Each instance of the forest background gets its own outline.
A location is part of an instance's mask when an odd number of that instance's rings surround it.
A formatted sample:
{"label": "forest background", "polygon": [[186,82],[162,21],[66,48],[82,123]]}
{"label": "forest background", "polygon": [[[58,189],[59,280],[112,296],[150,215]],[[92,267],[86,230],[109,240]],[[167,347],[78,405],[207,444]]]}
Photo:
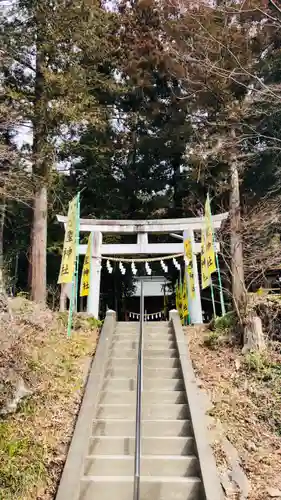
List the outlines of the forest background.
{"label": "forest background", "polygon": [[[246,290],[258,285],[267,270],[280,266],[281,68],[281,8],[278,1],[246,0],[229,1],[149,0],[110,3],[93,0],[5,0],[2,4],[1,30],[0,173],[0,247],[1,289],[7,288],[15,293],[26,292],[37,302],[58,303],[59,292],[57,283],[63,240],[63,228],[57,224],[55,214],[67,212],[68,202],[78,191],[82,191],[81,216],[110,219],[176,218],[201,215],[207,191],[211,196],[213,213],[230,211],[229,226],[221,233],[223,282],[229,298],[240,311],[245,305]],[[116,287],[116,270],[115,279],[102,272],[102,306],[113,305],[113,290],[119,307],[132,290],[132,275],[127,272],[120,286]],[[172,282],[177,278],[174,270],[168,269]]]}

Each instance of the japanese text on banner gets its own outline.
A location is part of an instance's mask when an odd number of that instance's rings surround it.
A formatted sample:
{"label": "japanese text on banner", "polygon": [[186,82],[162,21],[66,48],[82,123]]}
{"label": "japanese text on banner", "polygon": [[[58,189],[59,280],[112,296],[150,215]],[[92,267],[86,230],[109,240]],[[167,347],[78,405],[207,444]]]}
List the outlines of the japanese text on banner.
{"label": "japanese text on banner", "polygon": [[175,289],[176,297],[176,308],[180,316],[181,316],[181,296],[180,285],[178,281],[176,283],[176,291]]}
{"label": "japanese text on banner", "polygon": [[183,314],[182,293],[182,284],[180,281],[178,288],[178,311],[181,319],[182,321]]}
{"label": "japanese text on banner", "polygon": [[76,240],[77,220],[77,197],[75,197],[69,204],[68,216],[65,235],[64,242],[60,271],[58,282],[59,284],[66,283],[71,283],[74,278],[77,244]]}
{"label": "japanese text on banner", "polygon": [[185,256],[189,262],[188,261],[187,267],[187,271],[189,278],[190,293],[190,297],[192,300],[195,296],[195,286],[193,269],[192,254],[192,246],[191,239],[186,239],[184,242],[184,246]]}
{"label": "japanese text on banner", "polygon": [[91,255],[91,236],[89,236],[87,248],[84,261],[81,279],[80,290],[80,296],[82,297],[87,296],[89,295],[90,281],[90,269],[91,261],[90,263]]}
{"label": "japanese text on banner", "polygon": [[205,232],[206,231],[202,230],[201,237],[201,271],[202,289],[203,289],[207,288],[210,284],[210,275],[208,271],[207,262],[207,256],[205,240]]}
{"label": "japanese text on banner", "polygon": [[183,284],[182,299],[182,311],[183,321],[188,315],[188,301],[187,290],[186,275],[185,275]]}
{"label": "japanese text on banner", "polygon": [[213,238],[213,230],[212,225],[210,205],[209,197],[208,195],[206,200],[205,207],[205,213],[206,235],[206,262],[209,276],[216,271],[217,267],[216,266],[216,261],[214,245]]}
{"label": "japanese text on banner", "polygon": [[179,312],[179,293],[178,282],[176,282],[175,291],[175,298],[176,304],[176,308]]}

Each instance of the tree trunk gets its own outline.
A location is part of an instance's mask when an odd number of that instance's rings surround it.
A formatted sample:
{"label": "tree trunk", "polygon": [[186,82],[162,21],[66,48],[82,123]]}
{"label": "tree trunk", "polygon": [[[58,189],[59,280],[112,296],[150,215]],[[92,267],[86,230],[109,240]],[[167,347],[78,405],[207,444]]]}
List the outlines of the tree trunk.
{"label": "tree trunk", "polygon": [[60,301],[60,312],[65,312],[67,309],[67,299],[66,286],[65,284],[61,284]]}
{"label": "tree trunk", "polygon": [[264,350],[266,346],[263,332],[261,319],[254,313],[250,313],[247,318],[245,323],[244,330],[244,341],[243,354],[249,351],[260,351]]}
{"label": "tree trunk", "polygon": [[4,153],[4,158],[2,162],[1,168],[2,176],[3,176],[0,187],[3,194],[0,198],[0,268],[3,272],[4,260],[4,233],[5,221],[7,205],[7,198],[6,193],[7,185],[6,185],[9,180],[10,173],[11,167],[12,156],[11,152],[12,148],[11,137],[11,132],[9,128],[2,134],[2,138],[4,142],[6,155]]}
{"label": "tree trunk", "polygon": [[4,277],[4,264],[3,245],[4,227],[6,208],[6,204],[5,199],[3,199],[0,208],[0,314],[8,311],[10,315],[10,313],[7,295],[6,293],[6,289]]}
{"label": "tree trunk", "polygon": [[182,199],[180,191],[181,177],[181,172],[180,167],[181,163],[181,159],[176,157],[173,161],[173,173],[171,183],[172,181],[173,193],[173,217],[181,217],[182,215]]}
{"label": "tree trunk", "polygon": [[0,211],[0,269],[3,270],[4,262],[4,251],[3,247],[4,241],[4,229],[5,221],[6,207],[6,203],[5,199],[3,199],[1,200]]}
{"label": "tree trunk", "polygon": [[46,257],[47,235],[47,190],[46,186],[40,186],[35,194],[32,236],[31,259],[31,282],[32,300],[43,303],[46,303]]}
{"label": "tree trunk", "polygon": [[36,186],[34,196],[34,201],[33,224],[31,236],[31,261],[30,259],[31,293],[32,299],[37,302],[46,303],[46,267],[47,261],[46,257],[47,237],[47,188],[49,171],[51,167],[50,162],[48,144],[48,125],[47,118],[48,101],[44,75],[45,62],[44,43],[45,22],[44,15],[44,10],[40,8],[39,2],[36,13],[37,27],[36,67],[35,84],[34,113],[33,122],[33,170]]}
{"label": "tree trunk", "polygon": [[230,202],[230,213],[231,235],[231,259],[232,281],[232,295],[235,309],[240,316],[245,310],[245,304],[246,300],[244,276],[243,257],[243,250],[241,228],[241,215],[240,202],[239,179],[238,169],[236,160],[232,160],[231,168],[231,179]]}
{"label": "tree trunk", "polygon": [[3,241],[4,225],[5,215],[6,205],[4,200],[3,199],[0,208],[0,314],[4,310],[6,310],[6,304],[7,306],[6,299],[5,286],[3,272],[4,263],[3,252]]}
{"label": "tree trunk", "polygon": [[9,312],[8,299],[6,293],[5,283],[4,280],[3,270],[4,269],[0,268],[0,314],[4,312]]}

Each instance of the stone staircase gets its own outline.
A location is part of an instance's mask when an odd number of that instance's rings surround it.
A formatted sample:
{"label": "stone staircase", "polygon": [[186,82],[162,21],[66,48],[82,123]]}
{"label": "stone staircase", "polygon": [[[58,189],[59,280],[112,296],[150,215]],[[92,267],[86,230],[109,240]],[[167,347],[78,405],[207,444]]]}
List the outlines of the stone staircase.
{"label": "stone staircase", "polygon": [[[206,498],[200,475],[200,470],[185,388],[179,355],[174,332],[169,322],[144,323],[143,380],[141,438],[141,469],[140,500],[202,500]],[[92,425],[92,434],[89,438],[88,455],[84,457],[83,474],[80,483],[79,500],[133,500],[135,428],[136,404],[136,381],[139,323],[117,323],[112,342],[108,352],[105,373]]]}

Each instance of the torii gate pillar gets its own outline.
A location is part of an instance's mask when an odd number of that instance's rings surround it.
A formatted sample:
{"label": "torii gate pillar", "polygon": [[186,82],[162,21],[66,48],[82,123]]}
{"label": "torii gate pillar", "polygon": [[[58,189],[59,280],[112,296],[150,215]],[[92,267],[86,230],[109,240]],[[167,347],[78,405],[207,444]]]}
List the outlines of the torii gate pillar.
{"label": "torii gate pillar", "polygon": [[195,293],[195,297],[193,298],[190,297],[190,285],[188,273],[187,272],[188,294],[188,301],[190,318],[191,324],[202,324],[203,320],[201,300],[200,287],[199,281],[197,261],[197,257],[195,251],[195,247],[194,232],[192,229],[188,229],[183,233],[184,239],[191,239],[192,260],[194,279]]}
{"label": "torii gate pillar", "polygon": [[100,292],[101,270],[101,257],[102,237],[102,233],[98,231],[93,231],[90,236],[92,239],[91,245],[92,251],[91,259],[90,284],[89,294],[87,300],[87,313],[93,316],[97,319],[99,318],[99,306]]}

